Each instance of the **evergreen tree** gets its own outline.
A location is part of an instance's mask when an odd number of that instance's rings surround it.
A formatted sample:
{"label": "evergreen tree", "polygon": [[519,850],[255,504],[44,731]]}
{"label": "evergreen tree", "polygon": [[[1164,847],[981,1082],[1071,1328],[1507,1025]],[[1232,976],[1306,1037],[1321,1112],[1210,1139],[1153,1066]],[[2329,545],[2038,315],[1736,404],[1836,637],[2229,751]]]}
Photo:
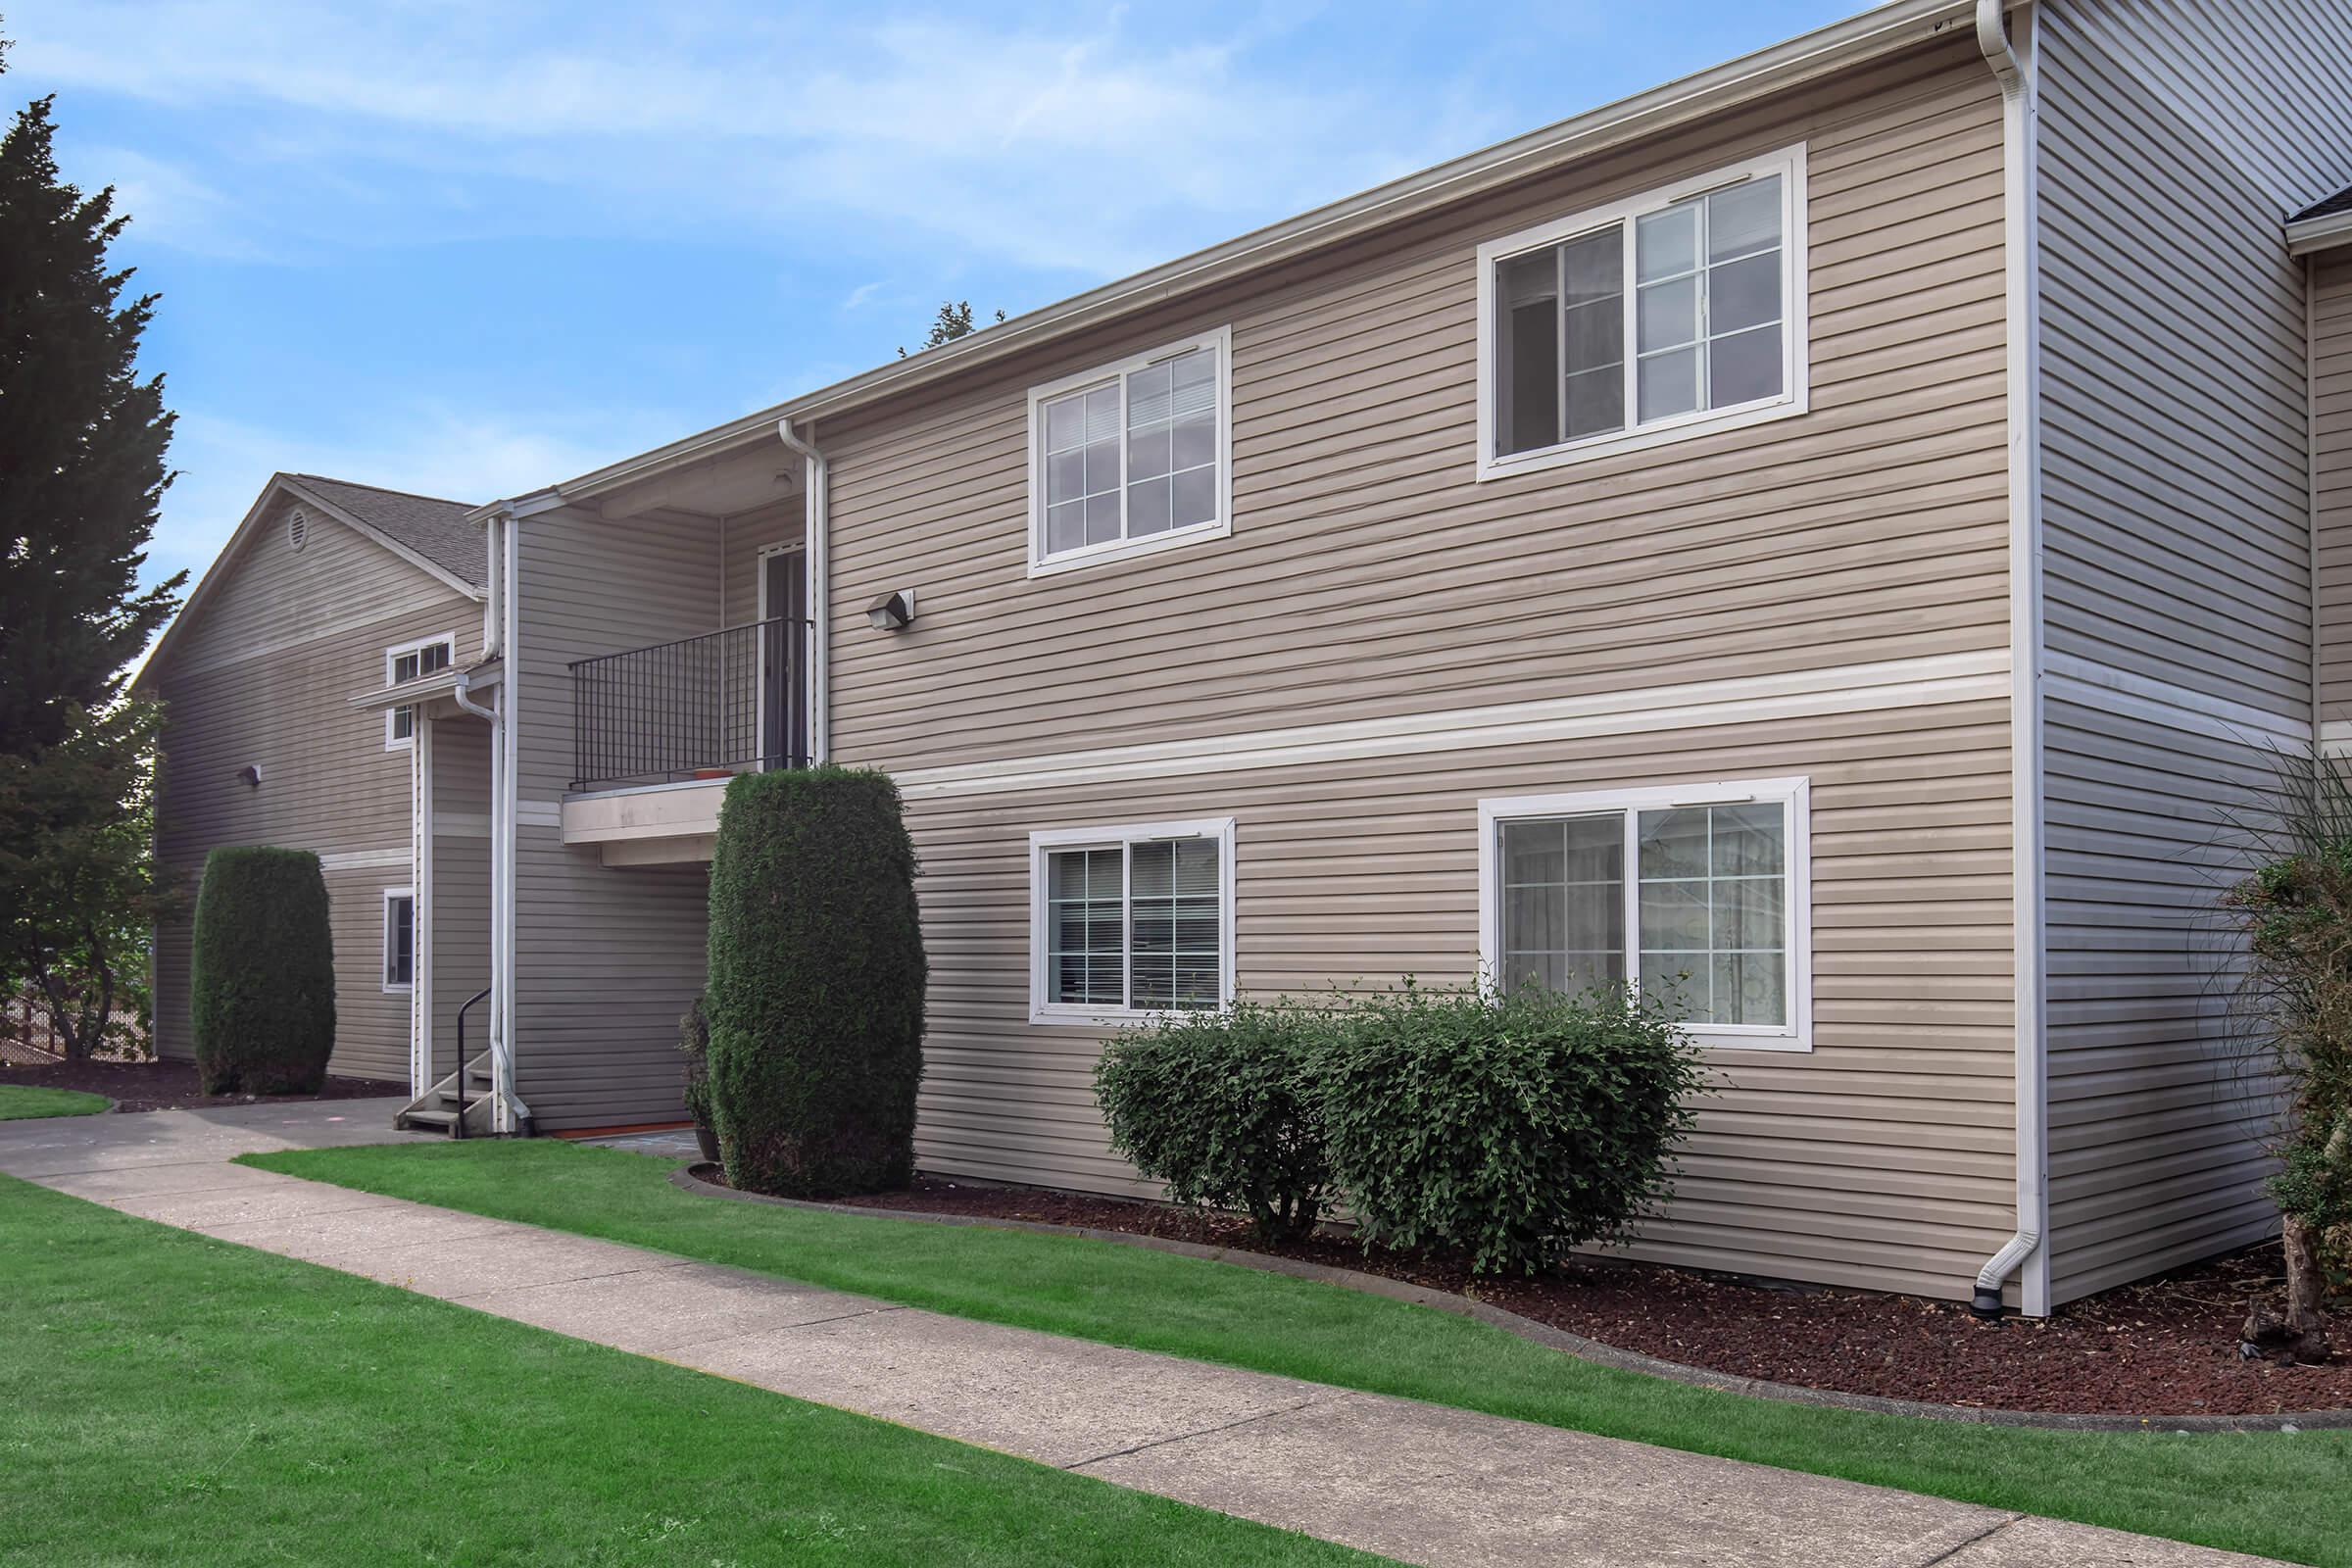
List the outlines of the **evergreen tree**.
{"label": "evergreen tree", "polygon": [[141,593],[135,585],[169,476],[164,461],[173,419],[163,408],[161,376],[139,380],[134,360],[156,297],[122,298],[131,270],[109,270],[107,252],[127,220],[114,213],[112,188],[87,197],[57,177],[50,98],[24,107],[0,142],[0,755],[25,756],[64,740],[83,711],[104,706],[120,693],[125,667],[175,608],[184,572]]}
{"label": "evergreen tree", "polygon": [[161,376],[138,380],[135,360],[155,297],[122,300],[129,270],[109,270],[107,252],[127,220],[114,214],[111,188],[88,198],[57,176],[49,98],[24,108],[0,142],[0,1000],[23,1000],[47,1016],[49,1034],[72,1056],[125,1043],[112,1018],[123,1002],[141,1003],[148,928],[167,901],[153,865],[151,821],[157,707],[123,696],[126,666],[176,607],[184,572],[142,592],[136,583],[168,475],[164,462],[172,420],[163,408]]}
{"label": "evergreen tree", "polygon": [[[967,300],[943,302],[938,308],[921,349],[928,350],[956,340],[982,328],[976,323],[971,303]],[[999,309],[994,312],[994,323],[1001,323],[1006,319],[1004,310]],[[908,350],[903,346],[898,349],[899,358],[908,357]]]}

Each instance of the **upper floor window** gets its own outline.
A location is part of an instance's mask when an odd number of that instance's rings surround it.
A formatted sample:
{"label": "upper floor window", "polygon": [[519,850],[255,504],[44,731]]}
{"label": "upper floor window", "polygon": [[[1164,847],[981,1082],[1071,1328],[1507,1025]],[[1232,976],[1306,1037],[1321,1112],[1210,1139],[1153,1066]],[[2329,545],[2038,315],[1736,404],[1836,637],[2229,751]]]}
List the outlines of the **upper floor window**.
{"label": "upper floor window", "polygon": [[[396,686],[420,679],[450,666],[454,659],[454,633],[389,648],[385,653],[387,686]],[[414,742],[416,715],[414,708],[405,706],[388,710],[385,716],[386,749],[404,748]]]}
{"label": "upper floor window", "polygon": [[1031,462],[1030,571],[1034,574],[1136,555],[1230,531],[1230,331],[1220,330],[1109,367],[1033,389],[1029,396]]}
{"label": "upper floor window", "polygon": [[1800,412],[1805,405],[1804,157],[1801,145],[1480,247],[1481,478],[1557,465]]}

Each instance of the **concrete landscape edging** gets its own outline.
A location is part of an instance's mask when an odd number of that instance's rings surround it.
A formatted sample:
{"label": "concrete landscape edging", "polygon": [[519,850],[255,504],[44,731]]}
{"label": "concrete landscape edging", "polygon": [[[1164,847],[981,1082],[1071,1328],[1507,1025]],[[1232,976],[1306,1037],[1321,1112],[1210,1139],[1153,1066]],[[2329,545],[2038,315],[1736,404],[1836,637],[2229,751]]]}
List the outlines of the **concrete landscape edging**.
{"label": "concrete landscape edging", "polygon": [[670,1183],[691,1194],[825,1213],[908,1220],[952,1226],[1030,1231],[1148,1249],[1355,1290],[1474,1319],[1528,1341],[1590,1362],[1719,1392],[1803,1404],[1955,1423],[2097,1432],[2151,1431],[2196,1433],[2352,1429],[2352,1408],[2253,1415],[2136,1415],[2017,1411],[1936,1403],[1811,1388],[1739,1376],[1642,1355],[1550,1326],[1481,1300],[1386,1277],[1271,1254],[1091,1227],[795,1200],[743,1192],[708,1181],[695,1173],[710,1166],[697,1163],[672,1171]]}

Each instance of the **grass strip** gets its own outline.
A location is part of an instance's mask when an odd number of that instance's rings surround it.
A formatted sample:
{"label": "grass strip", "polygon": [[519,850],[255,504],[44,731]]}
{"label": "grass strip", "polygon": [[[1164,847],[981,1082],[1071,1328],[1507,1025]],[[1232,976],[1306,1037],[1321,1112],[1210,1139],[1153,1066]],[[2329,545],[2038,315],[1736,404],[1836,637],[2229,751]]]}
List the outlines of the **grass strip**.
{"label": "grass strip", "polygon": [[296,1176],[645,1247],[948,1313],[2066,1519],[2301,1562],[2352,1566],[2352,1433],[2085,1433],[1976,1426],[1799,1405],[1728,1395],[1584,1362],[1472,1320],[1339,1287],[1141,1249],[1046,1234],[798,1210],[695,1197],[666,1180],[678,1162],[541,1139],[372,1147],[245,1155],[242,1162]]}
{"label": "grass strip", "polygon": [[1386,1559],[485,1315],[425,1297],[125,1216],[9,1177],[0,1183],[0,1562],[53,1568],[127,1564],[548,1564],[683,1568],[847,1563],[901,1568],[1249,1564],[1325,1568]]}
{"label": "grass strip", "polygon": [[0,1121],[4,1121],[95,1114],[105,1111],[110,1103],[107,1098],[93,1093],[35,1086],[0,1084]]}

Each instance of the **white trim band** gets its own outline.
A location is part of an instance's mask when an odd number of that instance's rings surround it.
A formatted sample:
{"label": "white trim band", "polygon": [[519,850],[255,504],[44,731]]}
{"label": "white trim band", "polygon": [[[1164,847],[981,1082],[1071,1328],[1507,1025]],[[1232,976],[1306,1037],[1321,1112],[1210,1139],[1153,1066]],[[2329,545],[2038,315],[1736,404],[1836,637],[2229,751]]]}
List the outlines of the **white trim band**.
{"label": "white trim band", "polygon": [[1480,749],[1568,738],[1653,732],[1788,718],[2001,699],[2009,694],[2007,651],[1990,649],[1977,652],[1717,681],[1642,688],[1537,702],[1459,710],[894,772],[904,798],[922,799],[1299,765],[1327,761]]}
{"label": "white trim band", "polygon": [[321,854],[319,858],[322,871],[332,873],[358,869],[393,866],[408,867],[414,863],[414,850],[408,846],[397,849]]}

